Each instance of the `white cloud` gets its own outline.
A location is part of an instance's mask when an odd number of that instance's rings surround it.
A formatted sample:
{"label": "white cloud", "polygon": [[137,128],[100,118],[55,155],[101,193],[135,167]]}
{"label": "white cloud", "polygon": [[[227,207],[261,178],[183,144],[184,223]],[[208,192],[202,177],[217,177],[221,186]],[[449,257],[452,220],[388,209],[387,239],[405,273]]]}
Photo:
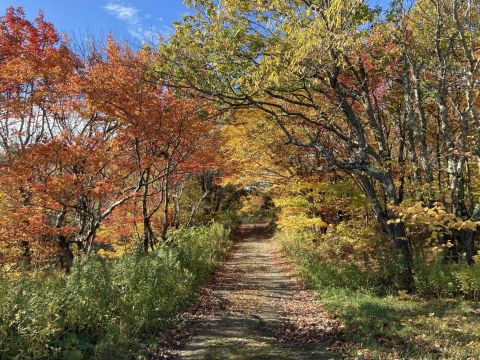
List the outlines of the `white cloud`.
{"label": "white cloud", "polygon": [[106,11],[120,20],[126,22],[127,24],[134,25],[140,23],[139,13],[139,9],[135,8],[135,7],[113,2],[109,2],[103,7]]}
{"label": "white cloud", "polygon": [[144,26],[138,25],[140,26],[134,26],[128,27],[128,31],[131,36],[137,39],[142,40],[142,42],[151,43],[149,44],[156,43],[158,40],[158,36],[160,33],[157,28],[153,27],[149,29],[142,27]]}
{"label": "white cloud", "polygon": [[127,30],[130,35],[131,36],[142,41],[155,42],[158,37],[157,34],[161,32],[156,26],[151,26],[147,27],[143,22],[151,18],[151,14],[141,15],[139,9],[133,6],[118,2],[112,1],[106,4],[103,8],[105,10],[110,14],[127,25]]}

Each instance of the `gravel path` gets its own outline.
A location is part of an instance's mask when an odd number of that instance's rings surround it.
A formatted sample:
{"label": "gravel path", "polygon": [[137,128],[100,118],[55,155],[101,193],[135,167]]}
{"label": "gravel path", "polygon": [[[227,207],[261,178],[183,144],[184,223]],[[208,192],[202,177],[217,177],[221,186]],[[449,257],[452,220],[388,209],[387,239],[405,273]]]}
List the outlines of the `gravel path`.
{"label": "gravel path", "polygon": [[242,230],[244,234],[208,284],[202,291],[202,295],[196,306],[188,312],[188,331],[191,336],[181,349],[173,352],[173,357],[179,359],[329,359],[336,358],[326,350],[328,345],[334,344],[334,340],[341,330],[334,320],[327,316],[309,291],[296,279],[288,262],[283,258],[279,248],[269,233],[267,225],[244,225]]}

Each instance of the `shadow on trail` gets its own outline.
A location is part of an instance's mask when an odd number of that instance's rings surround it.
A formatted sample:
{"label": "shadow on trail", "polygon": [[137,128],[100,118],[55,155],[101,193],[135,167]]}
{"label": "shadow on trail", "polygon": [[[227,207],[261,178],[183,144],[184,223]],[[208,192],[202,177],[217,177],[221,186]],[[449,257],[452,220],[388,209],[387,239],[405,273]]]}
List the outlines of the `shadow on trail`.
{"label": "shadow on trail", "polygon": [[265,223],[243,224],[237,227],[233,234],[234,239],[238,240],[249,241],[253,241],[259,237],[270,237],[274,235],[275,228],[273,223],[266,222]]}

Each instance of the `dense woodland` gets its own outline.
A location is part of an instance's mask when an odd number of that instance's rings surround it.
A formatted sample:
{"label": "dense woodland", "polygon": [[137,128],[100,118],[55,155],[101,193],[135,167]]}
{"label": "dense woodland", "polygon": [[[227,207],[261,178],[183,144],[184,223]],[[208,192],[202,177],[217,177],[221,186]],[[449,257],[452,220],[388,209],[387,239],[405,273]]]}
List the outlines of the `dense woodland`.
{"label": "dense woodland", "polygon": [[[380,317],[354,329],[356,340],[378,350],[378,358],[475,358],[479,355],[478,300],[480,293],[479,240],[480,204],[480,0],[394,0],[388,9],[370,8],[363,0],[244,0],[188,0],[195,13],[175,23],[175,32],[167,39],[137,49],[113,37],[80,44],[57,32],[45,14],[30,22],[21,8],[9,8],[0,18],[0,285],[6,289],[0,297],[0,358],[119,358],[136,354],[138,341],[156,333],[190,302],[231,245],[230,234],[240,222],[271,222],[287,256],[332,312],[346,321]],[[464,327],[455,334],[447,331],[423,342],[456,342],[433,351],[429,343],[405,355],[399,342],[381,340],[393,335],[380,322],[415,321],[408,342],[429,331],[426,322],[455,327],[445,318],[415,318],[416,305],[439,298],[424,311],[449,303],[456,312]],[[367,293],[369,301],[388,305],[388,315],[346,309],[351,297],[363,302]]]}

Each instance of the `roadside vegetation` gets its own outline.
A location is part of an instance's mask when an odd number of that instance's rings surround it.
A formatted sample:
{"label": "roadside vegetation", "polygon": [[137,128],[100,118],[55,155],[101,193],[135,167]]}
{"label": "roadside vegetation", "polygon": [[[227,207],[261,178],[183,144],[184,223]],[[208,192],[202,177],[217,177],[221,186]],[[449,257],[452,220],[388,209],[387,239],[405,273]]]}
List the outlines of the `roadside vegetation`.
{"label": "roadside vegetation", "polygon": [[[315,240],[306,233],[290,236],[277,234],[277,240],[280,241],[286,254],[297,266],[298,273],[315,292],[327,311],[334,315],[344,327],[344,332],[335,350],[350,358],[359,357],[377,359],[477,359],[480,355],[480,306],[478,301],[480,270],[477,264],[470,266],[466,263],[454,264],[444,263],[440,257],[431,267],[419,259],[414,266],[415,294],[410,294],[391,281],[397,264],[393,263],[391,257],[378,253],[377,263],[356,261],[351,257],[344,258],[353,241],[347,238],[343,242],[327,238]],[[343,252],[334,252],[343,247]]]}
{"label": "roadside vegetation", "polygon": [[0,300],[0,358],[5,359],[102,359],[130,359],[138,353],[154,350],[157,345],[156,336],[173,320],[174,316],[195,298],[198,286],[204,282],[228,249],[231,243],[229,239],[230,230],[217,222],[209,226],[179,230],[171,234],[169,245],[161,246],[148,254],[144,254],[141,249],[110,260],[95,254],[80,256],[74,263],[68,277],[57,271],[42,271],[19,273],[15,275],[2,274]]}

